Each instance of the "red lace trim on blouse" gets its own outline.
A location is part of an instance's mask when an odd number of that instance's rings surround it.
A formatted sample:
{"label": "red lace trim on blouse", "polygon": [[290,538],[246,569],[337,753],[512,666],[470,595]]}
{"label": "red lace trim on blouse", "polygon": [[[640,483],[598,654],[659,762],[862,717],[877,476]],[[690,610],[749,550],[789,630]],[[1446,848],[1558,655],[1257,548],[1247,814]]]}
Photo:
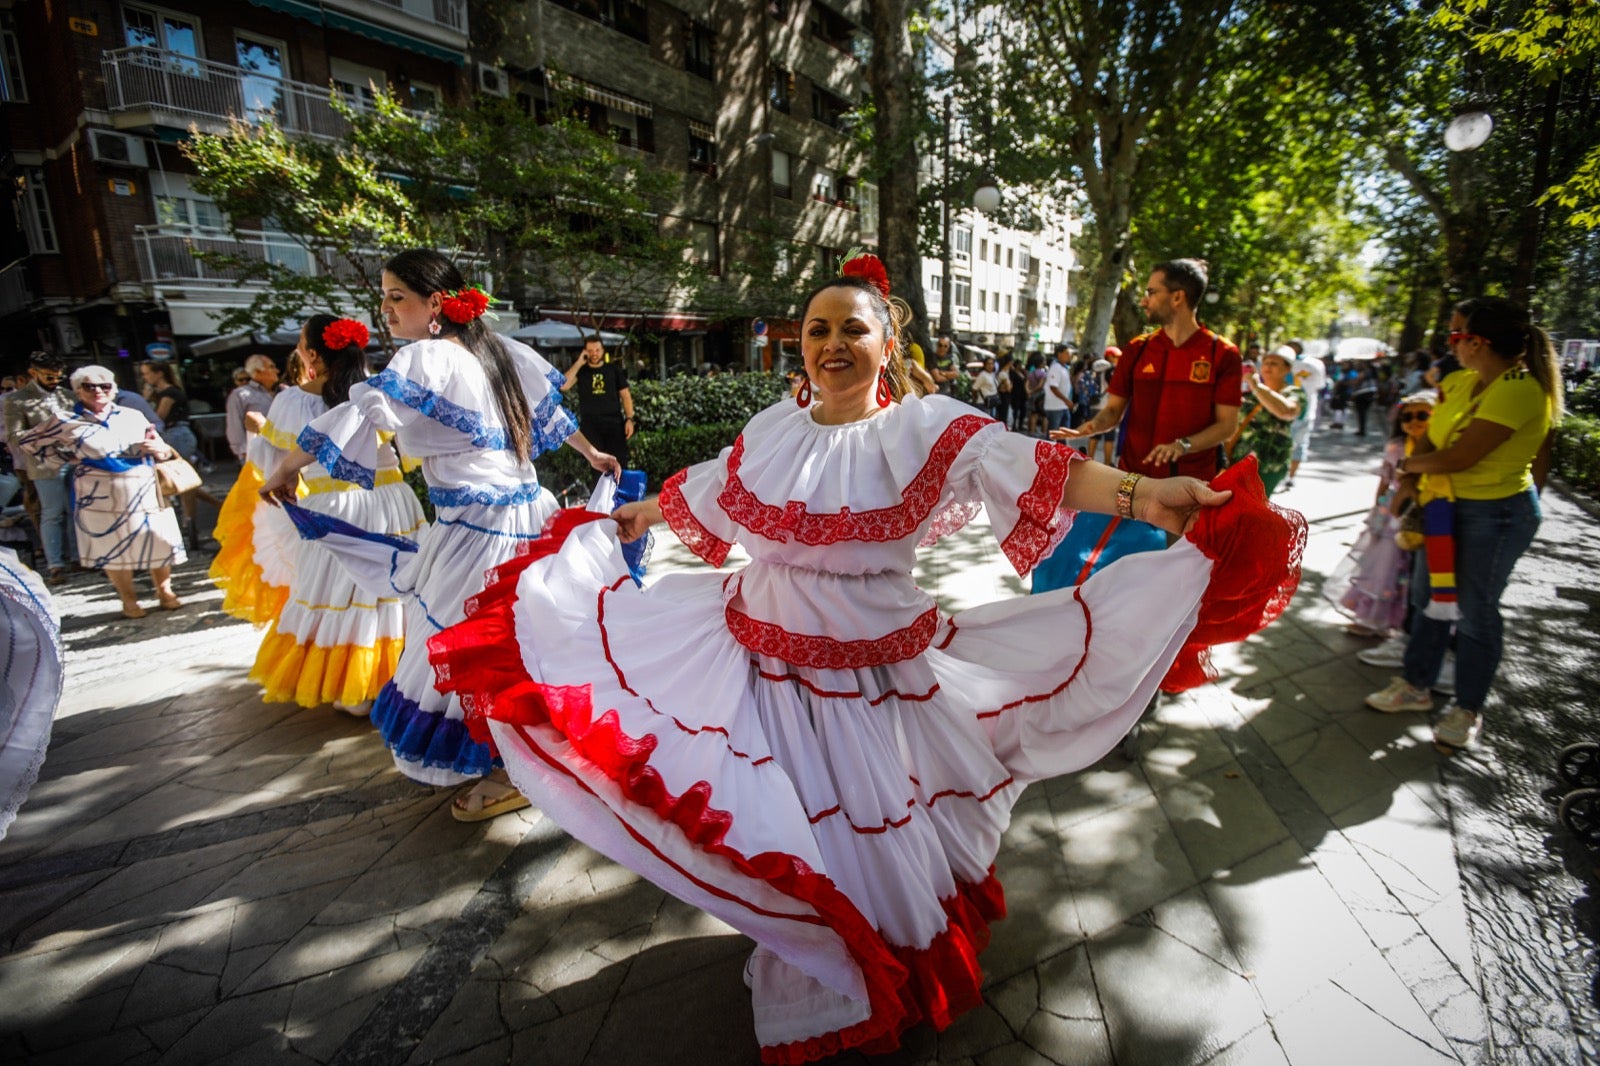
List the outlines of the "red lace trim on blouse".
{"label": "red lace trim on blouse", "polygon": [[1036,475],[1031,485],[1017,500],[1019,516],[1015,526],[1002,542],[1002,550],[1019,575],[1026,575],[1058,544],[1071,524],[1060,517],[1062,496],[1074,462],[1087,459],[1084,455],[1065,445],[1048,441],[1039,441],[1035,447]]}
{"label": "red lace trim on blouse", "polygon": [[877,638],[843,641],[821,635],[792,633],[775,624],[756,620],[729,604],[725,609],[725,618],[730,632],[738,642],[749,650],[793,665],[823,669],[857,669],[899,662],[920,655],[930,644],[939,624],[938,607],[931,607],[909,625]]}
{"label": "red lace trim on blouse", "polygon": [[825,546],[844,541],[879,543],[898,541],[916,530],[941,499],[950,467],[972,436],[995,421],[979,415],[964,415],[952,421],[938,437],[923,467],[902,491],[900,503],[880,509],[858,512],[845,508],[835,513],[810,513],[802,501],[790,501],[781,506],[764,503],[744,486],[739,476],[744,447],[742,434],[734,443],[728,462],[728,480],[717,501],[729,518],[750,532],[777,542],[793,540],[809,546]]}
{"label": "red lace trim on blouse", "polygon": [[[686,468],[671,476],[663,485],[658,501],[663,517],[684,545],[706,562],[718,568],[723,564],[731,548],[731,544],[712,533],[696,518],[681,491],[687,474]],[[735,452],[739,448],[736,441]]]}

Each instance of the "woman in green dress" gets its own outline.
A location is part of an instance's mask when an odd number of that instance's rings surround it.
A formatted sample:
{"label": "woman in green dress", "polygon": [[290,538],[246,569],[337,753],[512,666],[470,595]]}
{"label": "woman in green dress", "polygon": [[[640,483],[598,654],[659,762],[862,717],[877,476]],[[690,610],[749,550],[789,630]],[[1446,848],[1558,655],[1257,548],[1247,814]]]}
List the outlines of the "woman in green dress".
{"label": "woman in green dress", "polygon": [[1291,359],[1280,350],[1264,355],[1256,373],[1250,378],[1240,411],[1238,431],[1228,444],[1228,462],[1233,464],[1249,454],[1256,454],[1261,479],[1270,496],[1288,474],[1293,444],[1292,431],[1295,422],[1306,411],[1306,398],[1302,389],[1293,383]]}

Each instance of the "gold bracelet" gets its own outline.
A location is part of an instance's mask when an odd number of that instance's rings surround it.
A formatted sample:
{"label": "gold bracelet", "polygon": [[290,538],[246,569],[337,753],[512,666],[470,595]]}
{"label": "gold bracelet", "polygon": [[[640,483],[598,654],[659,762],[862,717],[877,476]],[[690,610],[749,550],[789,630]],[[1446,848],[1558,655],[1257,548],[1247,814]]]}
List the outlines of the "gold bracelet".
{"label": "gold bracelet", "polygon": [[1133,519],[1133,495],[1136,484],[1142,479],[1143,475],[1129,471],[1123,477],[1116,491],[1116,514],[1122,518]]}

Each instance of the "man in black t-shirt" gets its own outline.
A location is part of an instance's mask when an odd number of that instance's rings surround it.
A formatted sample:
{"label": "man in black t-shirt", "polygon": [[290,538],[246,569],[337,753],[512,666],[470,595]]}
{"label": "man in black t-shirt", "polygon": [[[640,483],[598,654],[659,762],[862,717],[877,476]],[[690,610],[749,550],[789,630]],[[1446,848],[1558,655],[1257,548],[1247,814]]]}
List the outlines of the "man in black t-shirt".
{"label": "man in black t-shirt", "polygon": [[633,403],[625,370],[621,363],[609,360],[599,337],[589,337],[585,342],[582,355],[566,373],[562,391],[574,393],[577,399],[580,427],[584,435],[595,448],[615,456],[625,469],[630,461],[628,440],[634,433]]}

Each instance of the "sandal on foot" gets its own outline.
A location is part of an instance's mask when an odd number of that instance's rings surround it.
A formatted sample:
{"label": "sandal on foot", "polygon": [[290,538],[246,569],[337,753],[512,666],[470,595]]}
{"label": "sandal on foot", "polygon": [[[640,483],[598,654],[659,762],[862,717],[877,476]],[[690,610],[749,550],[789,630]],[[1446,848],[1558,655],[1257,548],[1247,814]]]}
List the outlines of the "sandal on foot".
{"label": "sandal on foot", "polygon": [[159,604],[162,610],[175,610],[180,609],[183,605],[181,599],[174,594],[159,595]]}
{"label": "sandal on foot", "polygon": [[484,779],[458,794],[452,801],[451,812],[455,819],[462,822],[473,822],[491,819],[495,817],[531,806],[531,802],[510,784]]}
{"label": "sandal on foot", "polygon": [[144,618],[149,612],[135,601],[122,603],[121,612],[124,617],[132,619]]}

